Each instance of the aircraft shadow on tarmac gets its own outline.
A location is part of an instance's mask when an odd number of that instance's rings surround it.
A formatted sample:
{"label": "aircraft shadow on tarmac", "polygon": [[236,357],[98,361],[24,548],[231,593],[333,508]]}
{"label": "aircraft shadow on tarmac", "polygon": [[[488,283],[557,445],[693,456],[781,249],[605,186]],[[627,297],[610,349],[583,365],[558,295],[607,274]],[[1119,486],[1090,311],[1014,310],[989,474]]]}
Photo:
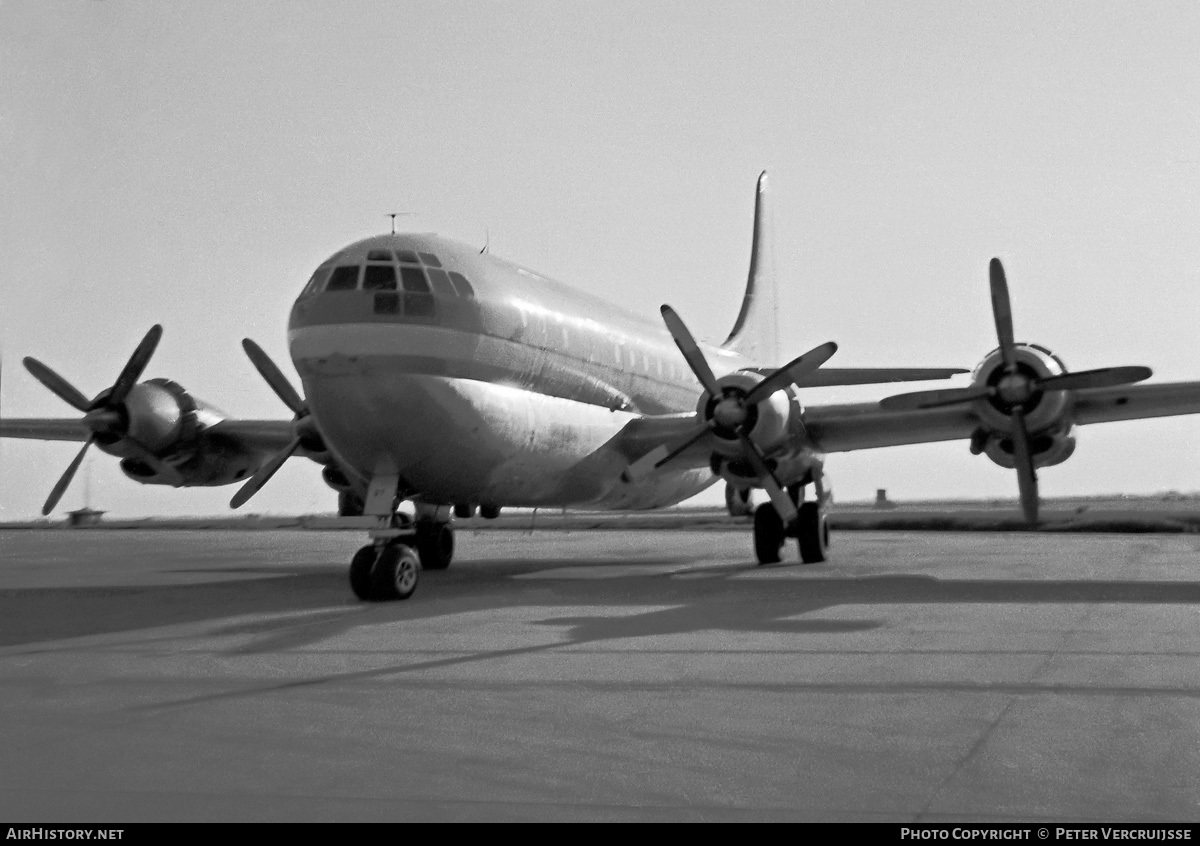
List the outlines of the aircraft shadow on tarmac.
{"label": "aircraft shadow on tarmac", "polygon": [[[760,569],[749,563],[704,568],[703,578],[687,578],[686,559],[659,557],[648,559],[514,559],[462,561],[448,571],[425,573],[420,593],[407,603],[361,603],[350,597],[342,564],[293,572],[238,567],[239,580],[166,585],[93,588],[45,588],[0,591],[0,647],[12,647],[86,636],[111,634],[212,620],[211,636],[250,636],[232,654],[283,651],[330,639],[355,628],[528,605],[622,608],[659,606],[653,610],[629,613],[547,617],[533,624],[563,630],[561,639],[536,647],[541,650],[610,640],[683,634],[714,630],[801,635],[863,631],[883,625],[879,620],[796,619],[820,610],[840,605],[877,606],[920,604],[1079,604],[1102,603],[1200,605],[1200,582],[944,579],[925,575],[837,576],[808,569],[796,578],[772,579],[731,578]],[[583,570],[609,567],[634,575],[603,578],[515,580],[511,577],[551,570]],[[447,661],[484,660],[504,653],[483,652]],[[221,623],[232,618],[252,615],[260,619]],[[268,578],[245,578],[258,571]]]}

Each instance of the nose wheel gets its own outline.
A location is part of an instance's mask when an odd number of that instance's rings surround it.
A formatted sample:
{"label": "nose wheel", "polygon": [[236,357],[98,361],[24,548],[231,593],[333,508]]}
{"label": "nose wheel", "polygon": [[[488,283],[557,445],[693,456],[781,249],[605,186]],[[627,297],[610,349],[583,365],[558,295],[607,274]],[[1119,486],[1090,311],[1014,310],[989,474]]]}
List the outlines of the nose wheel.
{"label": "nose wheel", "polygon": [[366,601],[381,601],[409,599],[418,587],[421,563],[416,552],[407,544],[391,542],[385,544],[363,546],[352,558],[349,570],[351,588],[357,598]]}

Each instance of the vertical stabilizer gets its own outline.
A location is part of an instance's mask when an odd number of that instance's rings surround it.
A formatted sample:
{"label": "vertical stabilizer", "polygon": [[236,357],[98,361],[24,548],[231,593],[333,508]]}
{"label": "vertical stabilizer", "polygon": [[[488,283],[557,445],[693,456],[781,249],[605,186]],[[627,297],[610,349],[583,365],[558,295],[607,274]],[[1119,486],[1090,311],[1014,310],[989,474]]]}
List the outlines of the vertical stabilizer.
{"label": "vertical stabilizer", "polygon": [[752,244],[749,271],[742,306],[734,327],[722,346],[747,356],[765,365],[779,364],[777,305],[777,292],[774,261],[773,234],[769,202],[768,174],[764,170],[757,181]]}

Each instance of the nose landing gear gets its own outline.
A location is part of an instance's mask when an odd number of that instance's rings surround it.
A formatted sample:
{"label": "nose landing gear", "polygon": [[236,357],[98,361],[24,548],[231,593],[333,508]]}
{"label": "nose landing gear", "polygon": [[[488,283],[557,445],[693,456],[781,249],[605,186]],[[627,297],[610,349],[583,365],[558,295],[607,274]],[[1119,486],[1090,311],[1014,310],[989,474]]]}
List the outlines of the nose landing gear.
{"label": "nose landing gear", "polygon": [[450,565],[455,547],[453,531],[450,525],[451,507],[415,502],[416,522],[395,510],[400,501],[397,492],[398,477],[383,475],[373,479],[364,503],[365,518],[372,542],[358,550],[351,560],[349,571],[350,586],[355,596],[363,601],[383,601],[408,599],[418,587],[421,570],[444,570]]}

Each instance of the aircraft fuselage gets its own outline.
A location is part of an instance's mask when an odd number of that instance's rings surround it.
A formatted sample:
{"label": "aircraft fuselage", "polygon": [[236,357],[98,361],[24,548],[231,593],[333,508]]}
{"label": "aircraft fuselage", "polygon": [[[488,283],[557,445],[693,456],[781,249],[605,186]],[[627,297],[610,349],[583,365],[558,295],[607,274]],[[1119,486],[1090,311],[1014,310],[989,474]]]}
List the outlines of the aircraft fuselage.
{"label": "aircraft fuselage", "polygon": [[[692,412],[702,391],[663,326],[503,260],[435,235],[397,234],[369,238],[349,246],[322,264],[292,309],[289,325],[289,348],[315,420],[340,466],[363,487],[374,474],[399,473],[402,488],[421,501],[526,506],[584,506],[596,508],[650,508],[673,504],[694,495],[715,481],[709,470],[661,471],[637,482],[621,481],[626,458],[609,443],[634,415]],[[704,348],[717,376],[756,364],[719,347]]]}

